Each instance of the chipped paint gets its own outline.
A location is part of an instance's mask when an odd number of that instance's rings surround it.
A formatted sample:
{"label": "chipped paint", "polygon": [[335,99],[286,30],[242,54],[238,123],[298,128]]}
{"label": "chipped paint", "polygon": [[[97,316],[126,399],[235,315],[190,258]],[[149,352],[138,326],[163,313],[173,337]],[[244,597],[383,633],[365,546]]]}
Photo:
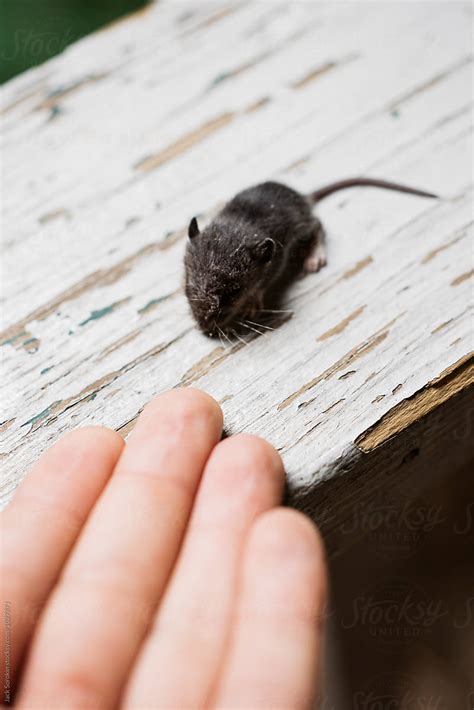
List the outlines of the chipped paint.
{"label": "chipped paint", "polygon": [[461,238],[465,236],[464,233],[462,233],[446,243],[428,252],[423,258],[420,263],[423,265],[430,262],[433,259],[439,254],[448,249],[453,245],[457,243]]}
{"label": "chipped paint", "polygon": [[79,326],[84,326],[90,322],[98,320],[115,311],[118,307],[122,305],[130,299],[128,298],[109,305],[100,309],[95,310],[91,311],[90,315],[84,320],[79,323]]}
{"label": "chipped paint", "polygon": [[324,414],[326,414],[332,410],[339,404],[345,401],[345,398],[341,398],[335,402],[322,412]]}
{"label": "chipped paint", "polygon": [[462,274],[457,277],[451,282],[451,286],[455,287],[459,285],[470,278],[474,275],[474,269],[471,269],[471,270]]}
{"label": "chipped paint", "polygon": [[59,86],[49,91],[44,99],[36,106],[36,110],[45,109],[50,109],[57,105],[58,101],[76,92],[86,86],[99,82],[108,76],[108,72],[107,72],[89,74],[78,80],[64,86]]}
{"label": "chipped paint", "polygon": [[378,422],[368,429],[355,440],[355,445],[364,452],[369,452],[423,417],[459,392],[474,384],[474,356],[472,352],[445,370],[441,374],[411,396],[403,400],[384,415]]}
{"label": "chipped paint", "polygon": [[451,318],[446,321],[443,322],[431,331],[432,336],[433,335],[439,332],[449,325],[449,324],[453,322],[453,318]]}
{"label": "chipped paint", "polygon": [[106,388],[123,374],[129,372],[141,363],[167,349],[180,340],[189,332],[190,328],[188,328],[166,343],[161,343],[139,355],[121,367],[106,374],[85,387],[76,394],[64,400],[58,400],[23,425],[31,424],[34,429],[43,426],[53,418],[57,418],[68,410],[76,406],[84,401],[89,401],[94,398],[97,393]]}
{"label": "chipped paint", "polygon": [[38,82],[37,86],[31,91],[29,91],[21,96],[10,104],[6,106],[0,110],[0,115],[4,115],[16,108],[23,103],[28,100],[41,93],[45,82],[44,80]]}
{"label": "chipped paint", "polygon": [[[124,276],[142,259],[158,251],[166,251],[187,233],[187,227],[171,233],[170,238],[162,242],[151,242],[108,269],[101,269],[92,273],[57,296],[48,303],[38,308],[16,323],[10,326],[0,333],[0,345],[13,342],[23,334],[25,325],[35,320],[43,320],[55,311],[67,301],[75,300],[90,289],[114,284]],[[170,296],[180,292],[180,287],[174,292]],[[74,330],[70,330],[69,335],[74,334]]]}
{"label": "chipped paint", "polygon": [[314,68],[307,73],[302,77],[291,84],[292,88],[299,89],[305,86],[324,74],[325,74],[333,69],[337,66],[337,63],[333,61],[330,61]]}
{"label": "chipped paint", "polygon": [[130,216],[125,222],[125,228],[127,229],[136,224],[140,222],[142,218],[138,216]]}
{"label": "chipped paint", "polygon": [[54,120],[60,116],[61,115],[65,113],[64,109],[59,105],[54,105],[49,109],[49,113],[47,121],[50,122]]}
{"label": "chipped paint", "polygon": [[11,345],[17,348],[22,346],[22,343],[19,345],[17,341],[24,336],[30,338],[31,334],[24,330],[22,330],[16,333],[11,334],[7,329],[1,334],[3,337],[1,341],[1,345]]}
{"label": "chipped paint", "polygon": [[40,345],[40,339],[32,336],[32,334],[25,330],[20,330],[20,332],[13,334],[7,332],[4,334],[12,336],[5,339],[0,342],[0,346],[10,345],[17,351],[22,349],[31,354],[35,353],[38,349]]}
{"label": "chipped paint", "polygon": [[38,351],[40,344],[40,339],[35,337],[31,337],[24,341],[23,340],[22,346],[26,351],[30,353],[34,353]]}
{"label": "chipped paint", "polygon": [[339,376],[338,380],[343,380],[348,378],[357,372],[355,371],[357,370],[351,370]]}
{"label": "chipped paint", "polygon": [[294,161],[289,164],[283,171],[285,173],[291,172],[295,169],[304,165],[309,161],[311,156],[307,155]]}
{"label": "chipped paint", "polygon": [[43,215],[38,218],[38,222],[41,224],[45,224],[56,219],[60,218],[69,219],[71,216],[70,212],[65,208],[59,208]]}
{"label": "chipped paint", "polygon": [[16,420],[16,418],[11,418],[11,419],[4,421],[0,424],[0,433],[2,433],[10,428],[12,425]]}
{"label": "chipped paint", "polygon": [[264,96],[248,106],[245,110],[245,113],[253,113],[259,110],[270,103],[271,103],[271,98],[267,96]]}
{"label": "chipped paint", "polygon": [[188,384],[198,379],[202,376],[214,365],[225,357],[227,352],[225,348],[221,346],[215,348],[209,353],[198,361],[190,368],[185,372],[181,379],[181,383],[185,383]]}
{"label": "chipped paint", "polygon": [[232,69],[222,72],[213,79],[208,89],[211,90],[228,80],[237,77],[256,66],[266,59],[272,56],[276,50],[269,50],[264,52],[263,52],[256,56]]}
{"label": "chipped paint", "polygon": [[280,411],[286,408],[302,394],[307,391],[313,389],[320,381],[328,379],[335,373],[346,367],[350,363],[364,356],[383,342],[390,332],[388,328],[396,319],[394,319],[387,327],[387,329],[375,334],[366,341],[357,346],[348,352],[333,365],[322,373],[311,380],[285,399],[277,406],[277,410]]}
{"label": "chipped paint", "polygon": [[57,407],[61,402],[61,400],[57,400],[50,405],[39,413],[31,418],[21,425],[23,427],[30,425],[32,426],[43,420],[51,414]]}
{"label": "chipped paint", "polygon": [[234,396],[233,394],[226,394],[219,400],[219,404],[222,405],[227,402],[231,400]]}
{"label": "chipped paint", "polygon": [[155,308],[159,304],[171,297],[175,292],[174,293],[165,295],[160,297],[149,300],[145,305],[138,309],[137,308],[137,313],[142,314],[147,312]]}
{"label": "chipped paint", "polygon": [[366,306],[364,305],[355,310],[335,326],[327,331],[317,338],[317,341],[320,342],[325,340],[344,331],[350,323],[359,317],[365,310]]}
{"label": "chipped paint", "polygon": [[233,120],[235,116],[233,112],[226,112],[207,122],[198,128],[185,135],[158,153],[153,155],[149,155],[135,163],[133,167],[136,171],[147,172],[153,170],[170,161],[177,156],[185,152],[206,139],[206,138],[230,124]]}
{"label": "chipped paint", "polygon": [[363,259],[359,261],[352,267],[348,270],[343,273],[342,279],[347,280],[351,278],[368,266],[373,262],[373,256],[368,256]]}

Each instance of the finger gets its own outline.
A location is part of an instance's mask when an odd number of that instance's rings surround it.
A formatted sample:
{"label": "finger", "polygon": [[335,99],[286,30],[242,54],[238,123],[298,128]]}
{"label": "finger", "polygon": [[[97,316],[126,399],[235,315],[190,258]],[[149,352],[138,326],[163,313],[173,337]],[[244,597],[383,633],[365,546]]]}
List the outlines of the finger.
{"label": "finger", "polygon": [[189,388],[162,394],[144,409],[118,463],[115,473],[91,516],[44,616],[26,673],[24,688],[19,704],[50,707],[111,707],[117,705],[121,689],[175,561],[204,464],[221,435],[222,415],[217,403],[208,395]]}
{"label": "finger", "polygon": [[236,623],[224,669],[210,707],[219,707],[297,710],[310,707],[314,698],[316,681],[318,677],[321,642],[321,620],[326,594],[326,577],[322,544],[316,529],[308,519],[295,511],[281,508],[260,516],[250,534],[244,562],[241,594],[237,609]]}
{"label": "finger", "polygon": [[[0,537],[1,543],[1,569],[3,609],[9,609],[9,632],[12,642],[7,651],[12,680],[40,612],[90,511],[112,472],[124,444],[122,438],[113,431],[98,427],[89,427],[68,433],[42,456],[19,487],[11,503],[2,514]],[[5,639],[2,635],[2,656],[5,660]]]}
{"label": "finger", "polygon": [[214,451],[206,467],[181,554],[159,611],[154,628],[141,652],[126,695],[126,707],[156,707],[177,708],[204,707],[225,646],[233,610],[239,566],[246,535],[257,515],[280,502],[283,485],[283,465],[277,452],[263,440],[247,435],[239,435],[222,441]]}

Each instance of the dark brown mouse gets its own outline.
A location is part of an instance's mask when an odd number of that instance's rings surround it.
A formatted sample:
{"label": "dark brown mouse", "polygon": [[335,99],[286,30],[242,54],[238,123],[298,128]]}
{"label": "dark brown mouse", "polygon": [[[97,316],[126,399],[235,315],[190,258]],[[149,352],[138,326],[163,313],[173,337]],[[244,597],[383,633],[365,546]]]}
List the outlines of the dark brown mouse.
{"label": "dark brown mouse", "polygon": [[308,195],[303,195],[280,183],[266,182],[240,192],[226,204],[209,225],[200,232],[196,218],[192,219],[189,226],[189,238],[185,255],[185,291],[194,317],[200,329],[209,336],[234,334],[250,323],[262,320],[265,313],[275,306],[287,285],[301,272],[316,272],[326,264],[325,237],[321,222],[312,213],[312,207],[319,200],[339,190],[355,186],[367,186],[383,188],[436,199],[434,194],[395,183],[374,179],[356,177],[339,181],[317,190]]}

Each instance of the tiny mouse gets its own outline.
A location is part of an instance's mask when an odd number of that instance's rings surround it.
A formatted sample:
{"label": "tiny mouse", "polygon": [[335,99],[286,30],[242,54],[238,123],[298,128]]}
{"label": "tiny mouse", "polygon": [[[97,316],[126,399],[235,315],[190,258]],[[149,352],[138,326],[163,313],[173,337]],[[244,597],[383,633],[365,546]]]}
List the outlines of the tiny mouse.
{"label": "tiny mouse", "polygon": [[200,231],[196,217],[191,220],[188,231],[189,238],[185,255],[185,292],[195,319],[200,329],[211,337],[227,334],[235,335],[248,322],[262,320],[275,304],[288,284],[300,273],[316,272],[326,264],[325,235],[321,222],[311,213],[314,203],[337,191],[356,186],[378,187],[430,198],[438,197],[428,192],[383,180],[355,177],[329,184],[307,195],[301,194],[286,185],[275,182],[266,182],[241,191],[226,204],[209,225]]}

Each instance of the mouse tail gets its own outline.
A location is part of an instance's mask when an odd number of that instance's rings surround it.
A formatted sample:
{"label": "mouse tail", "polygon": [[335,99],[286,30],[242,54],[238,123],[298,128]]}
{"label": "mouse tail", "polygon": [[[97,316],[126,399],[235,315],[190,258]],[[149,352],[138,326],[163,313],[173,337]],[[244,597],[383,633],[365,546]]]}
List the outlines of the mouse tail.
{"label": "mouse tail", "polygon": [[344,189],[359,186],[365,186],[381,188],[405,193],[423,197],[438,199],[439,196],[429,192],[392,182],[376,179],[359,177],[355,177],[342,180],[332,183],[313,192],[308,195],[310,200],[313,204],[335,192]]}

